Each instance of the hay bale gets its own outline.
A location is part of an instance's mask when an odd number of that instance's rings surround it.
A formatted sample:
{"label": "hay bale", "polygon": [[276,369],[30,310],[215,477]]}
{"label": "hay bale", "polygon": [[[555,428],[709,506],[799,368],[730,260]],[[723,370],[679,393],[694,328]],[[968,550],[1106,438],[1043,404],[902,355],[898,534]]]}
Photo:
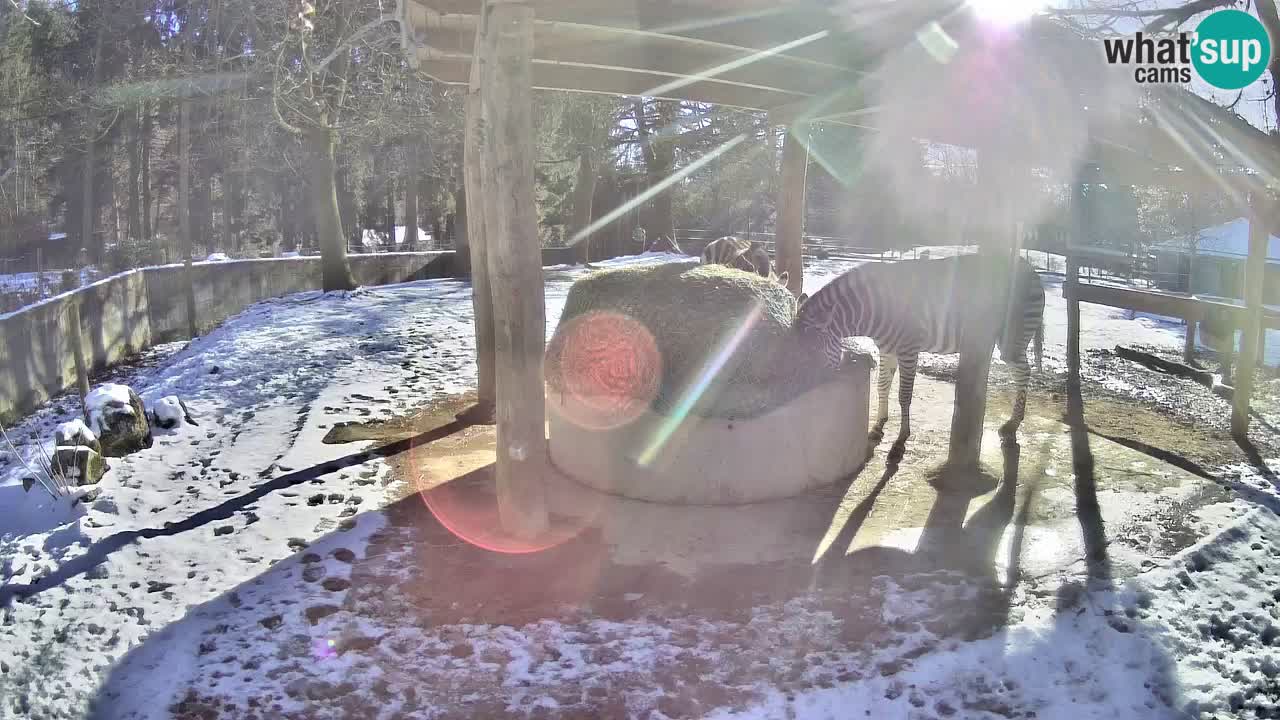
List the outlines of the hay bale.
{"label": "hay bale", "polygon": [[[723,266],[683,262],[605,270],[586,276],[573,284],[546,357],[546,377],[551,392],[570,393],[574,378],[595,374],[615,384],[610,390],[663,414],[691,413],[702,417],[745,418],[763,414],[833,376],[818,358],[797,353],[789,331],[797,310],[794,297],[782,286],[754,274]],[[619,343],[617,329],[609,347],[589,356],[585,367],[575,354],[566,366],[565,349],[587,318],[623,319],[612,324],[626,337]]]}

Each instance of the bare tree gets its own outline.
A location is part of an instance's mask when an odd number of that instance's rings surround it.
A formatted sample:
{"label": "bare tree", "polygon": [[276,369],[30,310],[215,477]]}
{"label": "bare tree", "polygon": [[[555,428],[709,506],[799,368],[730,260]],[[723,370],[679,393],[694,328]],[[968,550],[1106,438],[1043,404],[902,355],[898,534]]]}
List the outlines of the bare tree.
{"label": "bare tree", "polygon": [[326,291],[351,289],[356,286],[348,263],[336,181],[337,173],[336,148],[342,133],[358,131],[363,123],[356,106],[380,98],[384,89],[378,73],[390,63],[400,64],[400,59],[385,52],[396,38],[393,16],[383,14],[381,4],[349,0],[329,0],[313,7],[307,0],[289,4],[287,14],[288,30],[271,54],[273,59],[272,109],[279,127],[303,140],[309,155],[309,177],[312,211],[321,251],[323,286]]}

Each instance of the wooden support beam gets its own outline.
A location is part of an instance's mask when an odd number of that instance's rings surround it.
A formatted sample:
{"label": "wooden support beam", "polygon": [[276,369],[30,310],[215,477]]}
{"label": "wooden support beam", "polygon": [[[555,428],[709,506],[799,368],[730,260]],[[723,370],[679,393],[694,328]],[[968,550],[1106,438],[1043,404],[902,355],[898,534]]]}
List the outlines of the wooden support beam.
{"label": "wooden support beam", "polygon": [[957,279],[957,282],[971,283],[973,290],[966,309],[960,340],[960,355],[957,372],[948,464],[962,468],[977,466],[981,455],[990,363],[996,339],[1009,311],[1006,303],[1012,266],[1015,228],[1004,192],[1010,177],[1009,158],[1002,152],[986,149],[979,153],[980,182],[987,200],[988,222],[979,247],[979,255],[982,259],[977,277]]}
{"label": "wooden support beam", "polygon": [[[600,68],[560,64],[550,61],[534,63],[532,88],[539,90],[558,90],[596,94],[652,97],[667,100],[687,100],[752,110],[758,110],[804,98],[804,93],[784,88],[754,87],[722,82],[713,78],[697,80],[687,84],[672,84],[673,76],[623,68]],[[440,82],[448,84],[466,84],[470,65],[470,58],[430,52],[425,56],[420,52],[419,71]]]}
{"label": "wooden support beam", "polygon": [[[796,57],[780,52],[702,41],[671,35],[574,23],[538,21],[535,25],[535,65],[557,65],[566,68],[594,68],[665,76],[669,79],[694,76],[713,78],[718,83],[748,87],[769,87],[814,94],[841,83],[850,83],[859,76],[846,68]],[[441,15],[426,18],[422,38],[410,51],[417,61],[449,58],[468,59],[475,28],[474,16]],[[803,49],[804,38],[786,37]],[[774,47],[789,45],[781,36]]]}
{"label": "wooden support beam", "polygon": [[[615,33],[625,32],[642,41],[647,36],[661,40],[676,38],[696,43],[738,46],[761,50],[775,46],[780,39],[790,40],[823,30],[827,31],[821,39],[789,51],[790,55],[830,65],[846,65],[849,56],[848,39],[839,32],[833,32],[832,17],[827,9],[804,3],[779,3],[760,0],[737,0],[730,6],[699,6],[683,2],[658,2],[654,0],[597,0],[566,2],[559,0],[533,0],[539,27],[553,23]],[[406,4],[426,8],[425,14],[410,6],[406,17],[418,28],[424,18],[434,13],[445,16],[475,13],[475,0],[404,0]]]}
{"label": "wooden support beam", "polygon": [[787,287],[797,298],[803,290],[803,273],[802,250],[806,205],[806,180],[808,161],[808,128],[804,124],[787,128],[784,135],[779,192],[776,211],[775,264],[778,274],[785,272],[789,275]]}
{"label": "wooden support beam", "polygon": [[[460,264],[458,274],[470,274],[477,360],[477,418],[492,419],[497,399],[495,371],[495,340],[493,298],[490,286],[487,248],[485,198],[483,187],[484,161],[482,128],[484,124],[480,85],[480,62],[471,65],[471,77],[465,102],[463,169],[466,220],[465,231],[459,234],[459,240],[466,244],[456,249],[455,257]],[[479,53],[483,25],[477,27],[475,41],[476,52]]]}
{"label": "wooden support beam", "polygon": [[545,429],[544,383],[542,370],[545,336],[544,286],[534,194],[535,151],[531,77],[533,8],[525,3],[503,2],[487,3],[478,57],[480,72],[482,182],[485,211],[485,231],[496,335],[497,441],[497,485],[499,512],[505,529],[521,537],[532,537],[546,531],[548,523],[544,486],[549,466]]}
{"label": "wooden support beam", "polygon": [[1236,373],[1235,390],[1231,427],[1233,435],[1238,442],[1246,442],[1250,415],[1250,404],[1258,353],[1258,341],[1261,329],[1264,279],[1269,239],[1269,233],[1262,217],[1260,196],[1256,196],[1250,221],[1249,240],[1249,253],[1245,274],[1245,300],[1247,312],[1243,330],[1242,348]]}
{"label": "wooden support beam", "polygon": [[[1083,230],[1087,225],[1085,221],[1086,206],[1084,200],[1085,184],[1077,179],[1071,186],[1070,207],[1071,226],[1066,249],[1064,295],[1067,302],[1067,411],[1069,424],[1078,430],[1084,426],[1084,409],[1080,385],[1081,377],[1080,336],[1082,330],[1081,326],[1079,280],[1079,258],[1076,248],[1083,247],[1085,240]],[[1087,447],[1073,448],[1073,462],[1080,460],[1087,467],[1092,461]]]}

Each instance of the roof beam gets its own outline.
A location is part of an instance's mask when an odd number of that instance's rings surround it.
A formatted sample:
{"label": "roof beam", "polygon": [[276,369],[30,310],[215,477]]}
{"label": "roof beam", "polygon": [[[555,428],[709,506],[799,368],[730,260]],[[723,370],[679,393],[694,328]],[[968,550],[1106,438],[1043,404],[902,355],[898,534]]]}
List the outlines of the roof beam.
{"label": "roof beam", "polygon": [[[648,94],[671,78],[647,73],[603,67],[584,67],[535,60],[533,64],[533,85],[535,89],[571,91],[599,94],[651,97],[707,103],[756,111],[795,99],[798,93],[768,88],[755,88],[707,80],[697,81],[656,94]],[[429,50],[421,56],[419,71],[443,83],[465,85],[469,78],[470,57],[456,57],[456,53]]]}
{"label": "roof beam", "polygon": [[[535,26],[535,62],[610,69],[620,72],[640,72],[668,78],[654,85],[669,83],[673,78],[704,78],[708,81],[781,91],[799,96],[816,93],[843,80],[850,83],[856,76],[843,69],[808,61],[798,61],[783,54],[726,46],[687,43],[675,38],[660,36],[645,42],[603,29],[580,30],[567,28],[562,24],[549,24]],[[461,16],[450,16],[450,27],[427,31],[424,40],[417,43],[418,57],[443,52],[456,59],[470,56],[469,46],[475,30],[459,27]]]}

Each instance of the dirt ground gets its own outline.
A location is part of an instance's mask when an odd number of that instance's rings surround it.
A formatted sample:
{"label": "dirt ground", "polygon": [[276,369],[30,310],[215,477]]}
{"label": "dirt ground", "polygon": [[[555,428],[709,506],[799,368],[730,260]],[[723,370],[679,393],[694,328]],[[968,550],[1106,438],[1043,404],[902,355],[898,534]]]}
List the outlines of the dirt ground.
{"label": "dirt ground", "polygon": [[[383,700],[401,702],[405,713],[427,701],[439,718],[611,718],[631,715],[638,696],[652,697],[667,718],[693,718],[717,707],[743,707],[759,700],[755,687],[775,687],[785,694],[861,678],[849,648],[880,648],[902,642],[904,628],[921,627],[929,637],[964,639],[986,636],[1033,596],[1070,609],[1074,589],[1087,580],[1091,564],[1067,559],[1018,568],[1017,557],[1036,541],[1030,528],[1048,528],[1042,547],[1063,547],[1050,531],[1063,526],[1076,537],[1076,504],[1043,499],[1071,495],[1070,445],[1062,429],[1063,397],[1053,382],[1039,381],[1020,446],[1001,448],[991,432],[982,473],[955,478],[938,469],[946,447],[945,412],[912,415],[917,431],[902,467],[886,465],[882,442],[857,479],[796,500],[733,508],[676,509],[631,502],[556,515],[553,545],[538,552],[491,552],[477,529],[498,526],[493,493],[494,427],[456,420],[474,398],[458,396],[389,422],[336,427],[326,441],[408,442],[409,450],[392,456],[395,478],[388,523],[354,565],[343,610],[385,627],[537,627],[548,620],[576,628],[589,666],[609,666],[625,657],[606,628],[609,623],[654,622],[677,653],[648,671],[578,677],[550,691],[556,707],[519,706],[505,671],[513,659],[505,649],[461,630],[441,650],[450,666],[469,669],[429,678],[405,664],[413,654],[388,636],[348,636],[338,646],[381,657]],[[1216,423],[1183,421],[1183,415],[1208,403],[1190,400],[1172,410],[1166,403],[1125,398],[1088,382],[1087,413],[1102,485],[1128,484],[1138,494],[1173,485],[1199,483],[1188,503],[1222,499],[1229,491],[1199,474],[1244,458]],[[1144,514],[1109,519],[1103,549],[1088,547],[1088,527],[1080,553],[1109,552],[1119,574],[1125,557],[1166,557],[1195,541],[1195,533],[1181,522],[1188,509],[1154,501]],[[760,618],[798,604],[829,619],[834,633],[797,636]],[[879,577],[920,595],[917,611],[885,623],[893,598],[885,596]],[[926,378],[920,384],[920,405],[946,406],[952,386]],[[991,428],[1007,411],[1010,393],[996,374],[989,411]],[[179,717],[225,717],[194,694],[176,708]],[[741,547],[743,526],[758,527],[763,545],[796,545],[803,553]],[[905,647],[877,671],[887,677],[934,645]],[[1153,450],[1170,453],[1190,468],[1164,470]],[[547,644],[534,664],[570,663]],[[1186,396],[1189,389],[1156,380],[1166,398]],[[902,526],[922,526],[926,536],[903,539],[895,534]],[[337,693],[326,704],[360,704],[360,695]],[[994,695],[974,708],[1000,714],[1000,700]],[[449,487],[452,511],[441,513],[438,492]],[[290,718],[329,717],[322,711],[280,714]],[[420,688],[411,698],[400,695],[403,686]],[[963,709],[931,708],[940,717]],[[1001,543],[1015,526],[1013,548]],[[822,538],[817,560],[807,553]],[[1155,471],[1134,470],[1149,460]]]}

